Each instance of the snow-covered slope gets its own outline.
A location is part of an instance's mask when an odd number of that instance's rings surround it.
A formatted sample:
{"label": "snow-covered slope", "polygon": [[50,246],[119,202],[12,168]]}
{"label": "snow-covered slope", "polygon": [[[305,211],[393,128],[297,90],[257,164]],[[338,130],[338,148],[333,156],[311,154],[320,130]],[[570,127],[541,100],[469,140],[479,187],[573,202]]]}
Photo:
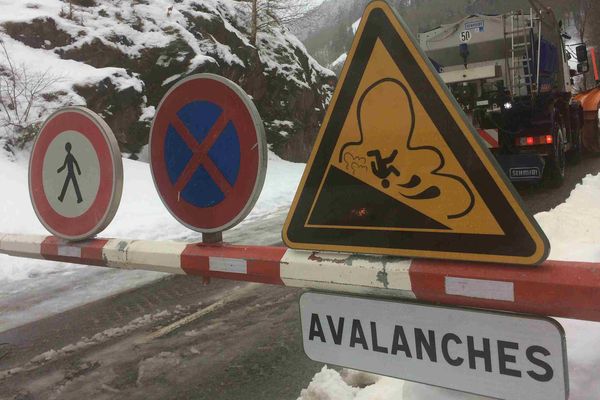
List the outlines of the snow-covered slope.
{"label": "snow-covered slope", "polygon": [[[105,117],[115,132],[123,149],[135,153],[146,143],[150,124],[156,106],[171,84],[183,76],[203,72],[216,73],[236,81],[252,96],[265,121],[269,140],[274,151],[297,160],[307,156],[335,82],[332,72],[322,67],[309,55],[301,42],[284,27],[268,26],[259,31],[256,47],[250,43],[250,3],[230,0],[98,0],[73,1],[73,10],[63,0],[32,0],[26,1],[0,0],[0,36],[14,65],[22,64],[32,73],[47,72],[60,79],[47,90],[44,99],[38,103],[31,119],[42,120],[56,107],[66,104],[87,105]],[[6,56],[0,52],[0,73],[7,64]],[[284,120],[290,123],[284,128],[272,123],[276,120]]]}
{"label": "snow-covered slope", "polygon": [[[335,60],[328,66],[332,71],[339,75],[346,61],[348,54],[347,52],[344,52]],[[352,33],[355,35],[359,27],[362,18],[357,20],[351,25]]]}

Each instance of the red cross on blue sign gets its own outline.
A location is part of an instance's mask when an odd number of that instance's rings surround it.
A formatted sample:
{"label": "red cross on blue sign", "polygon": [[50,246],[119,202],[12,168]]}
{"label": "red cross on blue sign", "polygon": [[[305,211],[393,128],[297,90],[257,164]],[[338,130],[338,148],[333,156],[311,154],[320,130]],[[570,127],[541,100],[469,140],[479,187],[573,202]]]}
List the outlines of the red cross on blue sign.
{"label": "red cross on blue sign", "polygon": [[171,213],[181,222],[192,229],[207,233],[225,230],[240,222],[249,212],[255,203],[262,187],[266,170],[266,146],[263,126],[257,111],[248,96],[235,84],[218,76],[203,74],[190,77],[172,88],[160,104],[152,129],[150,141],[151,164],[153,176],[161,198]]}
{"label": "red cross on blue sign", "polygon": [[177,114],[177,118],[171,120],[165,140],[165,150],[164,155],[168,173],[171,182],[184,200],[199,207],[211,207],[222,202],[226,196],[236,184],[240,169],[240,142],[235,126],[219,106],[213,103],[204,101],[196,101],[184,106]]}

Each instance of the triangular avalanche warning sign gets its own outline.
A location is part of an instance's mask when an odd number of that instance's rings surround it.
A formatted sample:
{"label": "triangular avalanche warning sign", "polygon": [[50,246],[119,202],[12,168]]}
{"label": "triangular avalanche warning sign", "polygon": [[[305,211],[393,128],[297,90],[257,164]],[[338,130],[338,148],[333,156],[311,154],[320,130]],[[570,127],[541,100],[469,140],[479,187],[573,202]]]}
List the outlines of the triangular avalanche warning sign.
{"label": "triangular avalanche warning sign", "polygon": [[480,139],[402,21],[385,1],[374,1],[367,7],[286,222],[283,233],[285,244],[296,249],[341,251],[406,256],[524,264],[536,264],[545,260],[549,251],[548,240],[533,218],[523,208],[518,195]]}

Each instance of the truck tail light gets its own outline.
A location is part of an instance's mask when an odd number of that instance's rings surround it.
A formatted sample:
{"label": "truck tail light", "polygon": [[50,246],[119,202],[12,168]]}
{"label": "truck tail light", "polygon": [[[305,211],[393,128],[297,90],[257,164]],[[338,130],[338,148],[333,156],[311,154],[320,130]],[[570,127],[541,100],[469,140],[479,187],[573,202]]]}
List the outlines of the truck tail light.
{"label": "truck tail light", "polygon": [[553,144],[554,140],[552,135],[543,135],[541,136],[533,136],[521,137],[516,139],[516,145],[521,146],[531,146],[536,145]]}

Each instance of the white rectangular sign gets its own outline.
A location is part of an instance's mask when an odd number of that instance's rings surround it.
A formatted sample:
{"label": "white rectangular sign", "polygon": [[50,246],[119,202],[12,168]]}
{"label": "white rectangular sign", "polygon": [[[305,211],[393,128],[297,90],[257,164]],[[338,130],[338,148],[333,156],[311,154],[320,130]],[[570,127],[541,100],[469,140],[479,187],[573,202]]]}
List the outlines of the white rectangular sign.
{"label": "white rectangular sign", "polygon": [[484,311],[431,306],[413,303],[314,293],[304,293],[300,300],[303,341],[306,354],[312,360],[452,389],[508,400],[565,400],[568,396],[568,376],[565,337],[562,327],[552,319]]}

